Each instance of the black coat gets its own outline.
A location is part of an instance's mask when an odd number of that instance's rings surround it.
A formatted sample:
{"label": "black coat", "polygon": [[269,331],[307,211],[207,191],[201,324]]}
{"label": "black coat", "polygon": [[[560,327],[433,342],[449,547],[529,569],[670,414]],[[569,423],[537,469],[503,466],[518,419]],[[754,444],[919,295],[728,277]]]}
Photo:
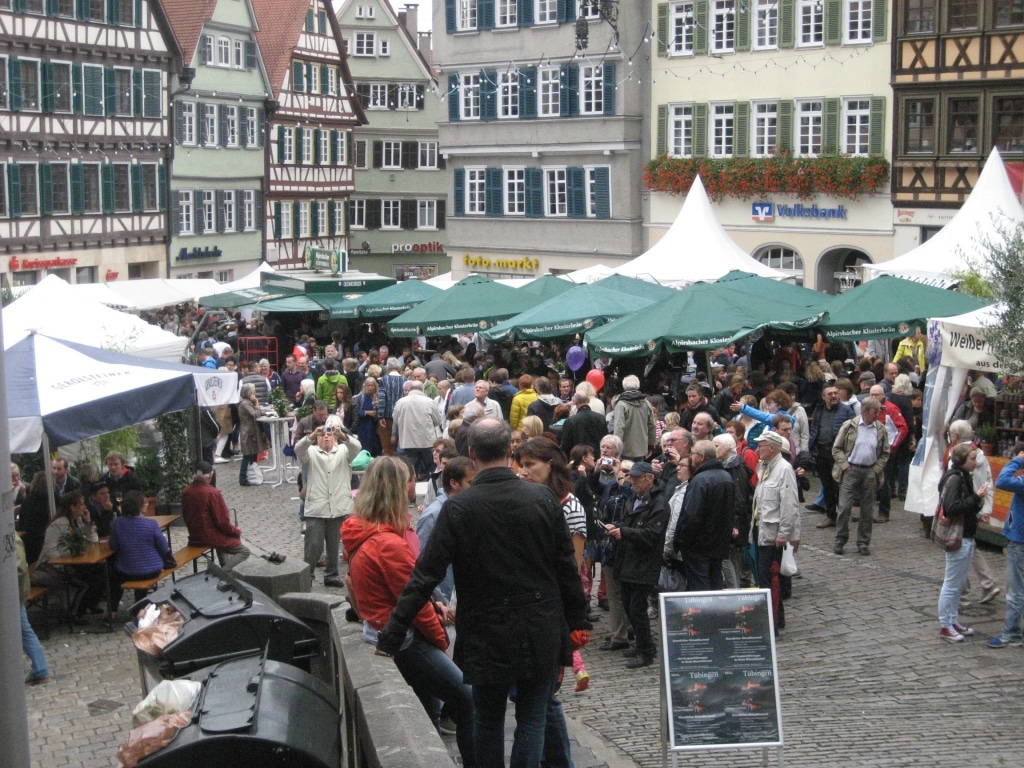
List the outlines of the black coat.
{"label": "black coat", "polygon": [[603,415],[596,413],[588,406],[584,405],[579,408],[576,413],[568,418],[563,425],[561,436],[561,448],[568,458],[573,447],[579,443],[593,448],[595,457],[600,455],[600,441],[608,435],[607,423]]}
{"label": "black coat", "polygon": [[693,473],[689,482],[674,537],[674,550],[682,552],[688,552],[712,559],[724,559],[729,556],[735,509],[735,486],[732,476],[717,459],[706,459]]}
{"label": "black coat", "polygon": [[467,684],[502,684],[554,674],[555,667],[571,664],[570,630],[584,627],[586,606],[568,530],[558,498],[545,486],[523,482],[508,468],[485,469],[475,477],[470,488],[445,502],[426,546],[378,642],[378,648],[393,654],[401,646],[407,628],[452,564],[458,601],[457,630],[454,658]]}
{"label": "black coat", "polygon": [[617,546],[614,568],[620,580],[625,582],[652,585],[657,584],[661,567],[665,533],[670,513],[663,485],[656,481],[650,493],[641,506],[634,510],[635,493],[630,493],[622,500],[620,529],[622,537]]}

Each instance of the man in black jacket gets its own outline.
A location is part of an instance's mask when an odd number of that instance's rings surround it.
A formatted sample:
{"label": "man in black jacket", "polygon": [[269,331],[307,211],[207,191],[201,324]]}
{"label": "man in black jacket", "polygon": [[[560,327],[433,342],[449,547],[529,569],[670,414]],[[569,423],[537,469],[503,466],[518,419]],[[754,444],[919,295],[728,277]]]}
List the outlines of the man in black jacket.
{"label": "man in black jacket", "polygon": [[662,484],[656,481],[653,467],[648,462],[635,462],[629,472],[633,488],[633,495],[624,499],[621,525],[606,524],[607,534],[618,542],[613,568],[621,584],[622,600],[636,637],[636,649],[626,653],[631,659],[626,666],[630,669],[650,666],[656,654],[648,613],[648,598],[657,583],[662,562],[662,552],[669,511]]}
{"label": "man in black jacket", "polygon": [[486,418],[474,423],[469,432],[469,452],[479,470],[470,488],[444,503],[430,538],[377,643],[378,651],[391,656],[401,648],[407,629],[451,564],[459,603],[454,660],[473,689],[475,707],[475,741],[480,765],[504,765],[504,713],[511,687],[515,684],[517,725],[510,766],[532,768],[542,761],[547,705],[555,689],[559,667],[571,664],[572,646],[570,632],[584,627],[586,606],[567,527],[558,498],[544,485],[521,482],[508,466],[512,430],[506,422]]}
{"label": "man in black jacket", "polygon": [[721,590],[725,587],[721,561],[728,558],[733,532],[736,488],[731,475],[717,458],[714,442],[702,440],[694,444],[690,453],[691,476],[674,536],[674,545],[683,562],[687,581],[687,591]]}
{"label": "man in black jacket", "polygon": [[575,445],[580,444],[592,447],[595,457],[599,454],[602,439],[608,435],[607,424],[603,415],[593,412],[589,405],[590,400],[588,395],[577,392],[573,397],[573,402],[577,409],[576,413],[568,418],[564,423],[561,434],[560,447],[567,457]]}
{"label": "man in black jacket", "polygon": [[816,527],[822,529],[836,526],[839,486],[832,474],[833,465],[832,448],[837,433],[842,424],[855,417],[853,409],[839,400],[839,392],[834,382],[828,382],[823,389],[822,400],[813,411],[809,432],[809,450],[814,454],[818,476],[821,482],[824,496],[826,519],[818,523]]}

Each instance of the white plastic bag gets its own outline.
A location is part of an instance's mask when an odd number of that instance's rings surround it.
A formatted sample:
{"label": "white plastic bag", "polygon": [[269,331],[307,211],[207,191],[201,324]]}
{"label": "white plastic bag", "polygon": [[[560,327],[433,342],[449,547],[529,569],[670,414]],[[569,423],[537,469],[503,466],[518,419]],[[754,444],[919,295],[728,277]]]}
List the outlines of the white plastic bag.
{"label": "white plastic bag", "polygon": [[262,469],[255,463],[249,465],[247,472],[247,480],[250,485],[259,485],[263,484],[264,480]]}
{"label": "white plastic bag", "polygon": [[787,542],[784,547],[780,565],[780,575],[792,577],[797,574],[799,570],[794,555],[792,545]]}
{"label": "white plastic bag", "polygon": [[133,725],[137,727],[163,716],[191,710],[196,699],[202,687],[201,683],[189,680],[163,680],[133,709]]}
{"label": "white plastic bag", "polygon": [[149,627],[156,623],[160,615],[160,607],[150,602],[140,613],[137,623],[138,629],[144,629]]}

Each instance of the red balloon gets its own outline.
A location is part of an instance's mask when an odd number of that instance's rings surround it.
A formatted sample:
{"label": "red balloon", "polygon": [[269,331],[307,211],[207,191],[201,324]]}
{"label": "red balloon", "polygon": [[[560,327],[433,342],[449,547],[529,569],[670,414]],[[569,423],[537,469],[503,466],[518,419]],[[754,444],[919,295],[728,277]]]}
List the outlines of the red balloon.
{"label": "red balloon", "polygon": [[605,377],[602,371],[597,369],[591,369],[586,375],[586,379],[598,392],[602,389],[605,383]]}

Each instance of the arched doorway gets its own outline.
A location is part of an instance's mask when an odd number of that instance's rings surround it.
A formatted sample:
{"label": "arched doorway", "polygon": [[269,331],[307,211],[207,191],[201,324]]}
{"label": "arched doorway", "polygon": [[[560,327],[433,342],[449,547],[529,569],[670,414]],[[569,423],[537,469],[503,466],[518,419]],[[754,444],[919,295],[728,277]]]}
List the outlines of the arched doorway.
{"label": "arched doorway", "polygon": [[803,285],[805,280],[803,259],[798,252],[786,246],[778,245],[761,247],[754,255],[756,259],[766,266],[785,273],[789,276],[794,278],[797,285]]}
{"label": "arched doorway", "polygon": [[816,285],[818,289],[833,294],[839,294],[860,284],[860,277],[855,268],[865,263],[873,263],[871,257],[859,249],[847,247],[838,247],[825,252],[818,262],[816,274]]}

